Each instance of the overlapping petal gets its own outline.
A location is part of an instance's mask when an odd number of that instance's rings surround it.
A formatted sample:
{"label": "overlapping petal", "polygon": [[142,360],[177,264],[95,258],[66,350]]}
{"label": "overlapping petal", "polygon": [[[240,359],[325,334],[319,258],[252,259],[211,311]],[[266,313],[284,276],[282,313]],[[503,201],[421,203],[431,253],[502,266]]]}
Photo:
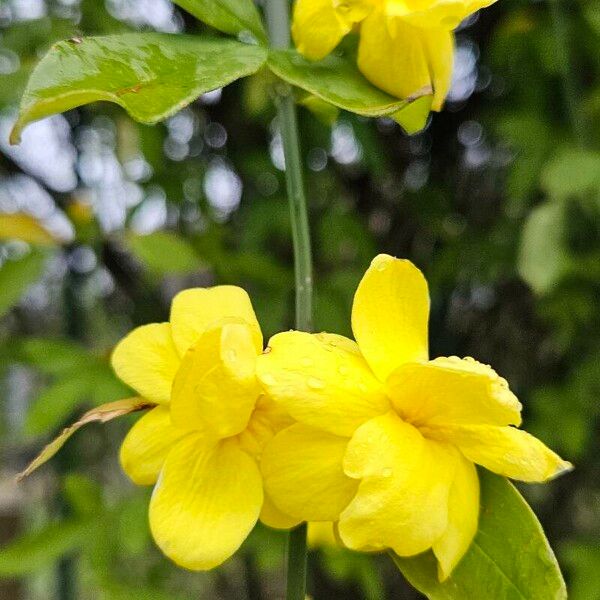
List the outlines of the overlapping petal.
{"label": "overlapping petal", "polygon": [[277,508],[267,493],[264,493],[264,498],[262,507],[259,518],[262,523],[267,526],[276,529],[289,529],[297,525],[302,522],[302,519],[298,519],[290,516],[284,513]]}
{"label": "overlapping petal", "polygon": [[171,407],[171,415],[174,424],[179,427],[189,429],[209,430],[220,438],[236,435],[244,430],[255,407],[260,391],[255,374],[256,354],[251,327],[242,320],[209,327],[184,356],[173,384]]}
{"label": "overlapping petal", "polygon": [[281,511],[299,519],[310,521],[332,521],[336,520],[355,494],[359,483],[345,475],[342,469],[343,457],[348,443],[348,439],[299,423],[278,433],[264,450],[261,462],[261,468],[267,493]]}
{"label": "overlapping petal", "polygon": [[173,342],[169,323],[158,323],[138,327],[126,336],[116,347],[111,357],[112,367],[119,378],[139,393],[145,399],[158,403],[169,402],[172,383],[176,372],[179,367],[180,360]]}
{"label": "overlapping petal", "polygon": [[410,261],[397,259],[387,255],[379,255],[372,262],[360,283],[355,295],[352,313],[352,329],[361,351],[369,365],[382,382],[390,373],[404,363],[426,361],[428,357],[428,333],[429,299],[427,283],[422,273]]}
{"label": "overlapping petal", "polygon": [[257,353],[261,352],[263,347],[262,333],[255,314],[249,297],[244,289],[234,286],[218,286],[209,288],[195,288],[185,290],[176,295],[172,302],[170,320],[174,342],[179,353],[182,358],[189,348],[193,346],[206,329],[224,320],[233,318],[243,320],[250,326]]}
{"label": "overlapping petal", "polygon": [[330,53],[347,33],[351,31],[353,24],[362,20],[372,10],[372,3],[368,0],[347,0],[342,3],[338,3],[333,0],[297,0],[294,9],[292,33],[297,50],[308,58],[314,60],[321,59]]}
{"label": "overlapping petal", "polygon": [[150,525],[154,539],[163,552],[179,565],[192,570],[206,570],[217,566],[231,556],[239,547],[257,522],[263,501],[261,476],[255,461],[240,449],[234,440],[223,441],[209,446],[201,435],[191,434],[176,444],[168,455],[150,503]]}
{"label": "overlapping petal", "polygon": [[516,397],[509,389],[507,382],[488,366],[471,359],[460,359],[456,357],[437,358],[427,363],[406,363],[393,372],[387,382],[387,390],[394,406],[400,416],[414,425],[425,429],[452,424],[462,424],[519,425],[521,421],[521,405]]}
{"label": "overlapping petal", "polygon": [[168,406],[158,406],[141,417],[132,427],[123,441],[120,451],[120,461],[123,469],[133,482],[139,485],[151,485],[155,483],[168,453],[175,443],[189,432],[175,428],[171,422]]}
{"label": "overlapping petal", "polygon": [[340,538],[346,546],[358,550],[391,548],[400,556],[411,556],[430,548],[447,530],[449,496],[459,454],[451,445],[425,439],[415,427],[402,421],[395,413],[391,412],[366,423],[357,430],[348,446],[344,462],[344,470],[348,476],[362,480],[356,496],[340,516],[339,525]]}
{"label": "overlapping petal", "polygon": [[440,581],[447,579],[455,567],[467,551],[477,531],[479,512],[479,479],[475,466],[461,455],[457,461],[455,476],[450,488],[448,510],[448,524],[443,534],[433,545],[433,551],[438,561],[438,572]]}
{"label": "overlapping petal", "polygon": [[363,75],[373,84],[388,93],[399,98],[407,98],[432,91],[432,80],[421,28],[413,26],[400,19],[390,19],[382,9],[375,10],[362,22],[358,52],[358,66]]}
{"label": "overlapping petal", "polygon": [[492,4],[497,0],[411,0],[386,0],[386,10],[389,15],[400,17],[414,25],[425,28],[441,27],[451,30],[456,28],[464,19],[478,10]]}
{"label": "overlapping petal", "polygon": [[526,432],[512,427],[502,427],[487,425],[458,425],[444,428],[433,428],[430,433],[438,439],[448,441],[456,445],[466,458],[500,475],[527,482],[543,482],[571,469],[572,465],[562,459],[539,440]]}
{"label": "overlapping petal", "polygon": [[454,60],[454,34],[450,31],[442,27],[436,28],[421,28],[421,33],[427,62],[429,67],[430,75],[434,92],[434,97],[432,103],[432,110],[437,111],[441,111],[451,86]]}
{"label": "overlapping petal", "polygon": [[294,419],[335,434],[350,436],[358,426],[370,418],[388,411],[389,402],[382,392],[381,385],[374,377],[352,341],[340,336],[302,333],[304,332],[284,332],[270,339],[268,352],[260,356],[257,362],[257,373],[261,382],[273,399],[281,404]]}

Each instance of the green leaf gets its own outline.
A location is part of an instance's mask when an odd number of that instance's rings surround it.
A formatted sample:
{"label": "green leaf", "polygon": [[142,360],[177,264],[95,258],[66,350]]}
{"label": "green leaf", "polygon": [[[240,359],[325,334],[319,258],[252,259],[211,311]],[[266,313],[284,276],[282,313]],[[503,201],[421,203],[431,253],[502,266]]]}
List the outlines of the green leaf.
{"label": "green leaf", "polygon": [[0,270],[0,317],[4,315],[12,306],[16,304],[27,290],[29,286],[36,282],[40,277],[43,270],[45,259],[45,254],[37,250],[33,250],[18,260],[8,260],[1,265]]}
{"label": "green leaf", "polygon": [[[331,55],[320,61],[313,62],[306,59],[294,50],[278,50],[271,52],[267,63],[272,72],[282,79],[340,108],[363,116],[374,117],[388,115],[392,117],[409,130],[413,132],[423,128],[429,111],[424,114],[423,107],[431,103],[430,89],[410,99],[398,99],[380,90],[367,81],[350,58]],[[407,110],[418,98],[423,98],[417,109]]]}
{"label": "green leaf", "polygon": [[537,294],[545,294],[558,282],[569,268],[570,261],[565,245],[565,225],[564,206],[560,203],[552,203],[538,206],[531,211],[523,228],[517,267],[520,275]]}
{"label": "green leaf", "polygon": [[247,31],[251,33],[261,42],[266,43],[267,37],[259,14],[253,0],[174,0],[175,3],[200,20],[223,32],[236,35]]}
{"label": "green leaf", "polygon": [[600,153],[579,149],[567,149],[558,153],[548,164],[542,173],[541,182],[542,186],[548,194],[558,199],[563,199],[572,196],[582,196],[588,193],[598,192],[600,188]]}
{"label": "green leaf", "polygon": [[241,77],[254,73],[265,63],[267,51],[262,47],[246,45],[233,40],[205,39],[195,36],[148,33],[136,33],[59,42],[55,44],[34,70],[22,100],[19,117],[11,135],[11,143],[17,143],[24,127],[33,121],[95,101],[111,101],[121,106],[135,119],[144,123],[154,123],[173,114],[204,93],[224,86]]}
{"label": "green leaf", "polygon": [[563,600],[567,598],[566,587],[555,557],[533,512],[512,484],[505,479],[480,468],[481,494],[481,505],[479,530],[470,548],[449,579],[442,583],[438,582],[436,561],[431,551],[413,558],[401,558],[393,555],[393,560],[411,584],[431,600],[458,600],[486,598],[497,600]]}
{"label": "green leaf", "polygon": [[151,271],[159,275],[170,274],[187,274],[197,271],[202,267],[202,263],[194,249],[186,240],[173,233],[160,231],[145,235],[132,235],[128,237],[128,245],[130,249],[143,264]]}
{"label": "green leaf", "polygon": [[43,373],[50,375],[59,375],[88,366],[91,358],[88,351],[83,347],[68,340],[47,338],[35,338],[31,337],[20,341],[16,350],[19,359],[34,367]]}
{"label": "green leaf", "polygon": [[29,574],[51,564],[57,559],[81,546],[87,536],[88,524],[86,520],[72,520],[49,524],[42,530],[24,535],[11,543],[0,549],[0,577],[14,577]]}

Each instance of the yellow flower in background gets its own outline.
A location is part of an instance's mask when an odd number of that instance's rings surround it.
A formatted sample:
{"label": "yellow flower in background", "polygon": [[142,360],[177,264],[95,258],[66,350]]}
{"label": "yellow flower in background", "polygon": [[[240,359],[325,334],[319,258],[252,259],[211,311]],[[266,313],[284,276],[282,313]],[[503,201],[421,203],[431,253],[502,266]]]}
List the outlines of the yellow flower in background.
{"label": "yellow flower in background", "polygon": [[517,428],[521,422],[521,405],[505,381],[488,366],[469,358],[428,358],[429,291],[423,275],[411,262],[382,255],[375,258],[356,291],[352,314],[352,327],[357,342],[336,335],[285,332],[271,338],[268,351],[257,360],[257,375],[271,396],[298,422],[278,433],[266,446],[261,463],[265,487],[275,504],[285,513],[306,521],[338,521],[339,538],[347,547],[357,550],[393,549],[400,556],[412,556],[431,548],[438,560],[440,579],[446,579],[468,548],[477,530],[479,507],[479,483],[475,463],[506,477],[533,482],[546,481],[571,467],[532,435]]}
{"label": "yellow flower in background", "polygon": [[491,4],[496,0],[296,0],[292,31],[297,50],[310,59],[317,60],[323,58],[333,50],[345,35],[358,25],[360,29],[360,39],[358,51],[358,66],[364,76],[376,86],[396,97],[408,98],[418,93],[432,89],[434,93],[432,109],[437,111],[441,110],[451,82],[454,48],[453,30],[465,18],[477,10]]}
{"label": "yellow flower in background", "polygon": [[293,421],[261,392],[255,373],[256,360],[263,347],[262,334],[249,298],[244,290],[230,285],[213,288],[185,290],[173,299],[169,323],[151,324],[137,328],[119,343],[112,356],[112,364],[118,376],[146,399],[157,404],[133,426],[123,442],[120,457],[124,470],[136,484],[155,485],[149,509],[151,531],[159,547],[180,566],[196,570],[210,569],[220,564],[236,551],[260,517],[267,525],[287,528],[298,522],[279,513],[264,495],[258,463],[264,444],[279,430]]}

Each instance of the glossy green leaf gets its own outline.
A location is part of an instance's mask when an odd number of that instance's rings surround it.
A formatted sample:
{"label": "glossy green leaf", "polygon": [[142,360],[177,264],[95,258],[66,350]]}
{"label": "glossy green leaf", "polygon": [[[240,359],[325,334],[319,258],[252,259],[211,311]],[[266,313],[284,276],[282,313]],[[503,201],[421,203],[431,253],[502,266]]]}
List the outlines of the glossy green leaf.
{"label": "glossy green leaf", "polygon": [[[309,61],[293,50],[271,51],[268,61],[269,68],[282,79],[340,108],[363,116],[374,117],[386,115],[391,116],[412,133],[424,127],[431,102],[431,96],[426,92],[410,99],[399,99],[389,95],[369,83],[359,71],[353,61],[347,58],[331,55],[320,61]],[[419,110],[407,110],[418,98],[423,98],[418,106]],[[426,105],[426,112],[422,109]]]}
{"label": "glossy green leaf", "polygon": [[49,524],[39,531],[26,534],[0,549],[0,577],[12,577],[25,575],[36,571],[44,567],[52,564],[55,560],[72,551],[84,543],[89,527],[88,522],[84,520],[71,520]]}
{"label": "glossy green leaf", "polygon": [[260,42],[267,42],[267,37],[260,16],[253,0],[174,0],[175,3],[200,20],[223,32],[235,35],[245,32],[251,32]]}
{"label": "glossy green leaf", "polygon": [[11,135],[11,142],[17,143],[24,127],[33,121],[95,101],[109,101],[120,105],[135,119],[144,123],[154,123],[173,114],[204,93],[224,86],[241,77],[254,73],[266,61],[266,50],[262,47],[243,44],[234,40],[206,39],[194,36],[151,33],[141,33],[79,39],[55,44],[34,70],[22,100],[19,117]]}
{"label": "glossy green leaf", "polygon": [[41,275],[43,270],[45,260],[45,256],[41,251],[34,250],[17,260],[8,260],[0,266],[0,317],[4,314],[14,305],[18,302],[29,286],[37,281]]}
{"label": "glossy green leaf", "polygon": [[554,555],[535,515],[514,486],[504,478],[480,469],[481,493],[481,506],[479,530],[470,548],[449,579],[442,583],[438,582],[436,561],[431,551],[409,559],[392,556],[395,562],[409,582],[431,600],[455,600],[478,599],[509,600],[565,600],[567,596],[566,587]]}
{"label": "glossy green leaf", "polygon": [[128,237],[128,246],[134,254],[149,270],[158,275],[171,274],[188,274],[199,270],[202,266],[202,262],[192,246],[184,239],[173,233],[160,231],[145,235],[132,235]]}

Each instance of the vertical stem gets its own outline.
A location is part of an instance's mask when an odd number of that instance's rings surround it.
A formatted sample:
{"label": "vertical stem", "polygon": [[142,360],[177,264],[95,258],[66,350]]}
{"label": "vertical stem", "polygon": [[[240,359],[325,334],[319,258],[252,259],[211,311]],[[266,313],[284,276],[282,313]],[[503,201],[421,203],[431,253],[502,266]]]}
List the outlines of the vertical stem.
{"label": "vertical stem", "polygon": [[572,130],[578,144],[583,147],[588,145],[588,134],[583,113],[578,98],[577,84],[575,78],[571,55],[567,20],[561,0],[548,0],[557,48],[557,60],[561,75],[565,107],[570,121]]}
{"label": "vertical stem", "polygon": [[[280,81],[276,89],[276,103],[285,159],[287,192],[290,209],[295,265],[296,314],[296,329],[310,332],[312,328],[312,298],[313,292],[312,269],[312,258],[306,198],[304,187],[296,107],[290,86]],[[302,524],[289,533],[287,553],[287,600],[304,600],[306,593],[307,550],[306,540],[307,524]],[[290,45],[290,27],[289,0],[266,0],[265,12],[271,43],[274,48],[287,49]]]}

